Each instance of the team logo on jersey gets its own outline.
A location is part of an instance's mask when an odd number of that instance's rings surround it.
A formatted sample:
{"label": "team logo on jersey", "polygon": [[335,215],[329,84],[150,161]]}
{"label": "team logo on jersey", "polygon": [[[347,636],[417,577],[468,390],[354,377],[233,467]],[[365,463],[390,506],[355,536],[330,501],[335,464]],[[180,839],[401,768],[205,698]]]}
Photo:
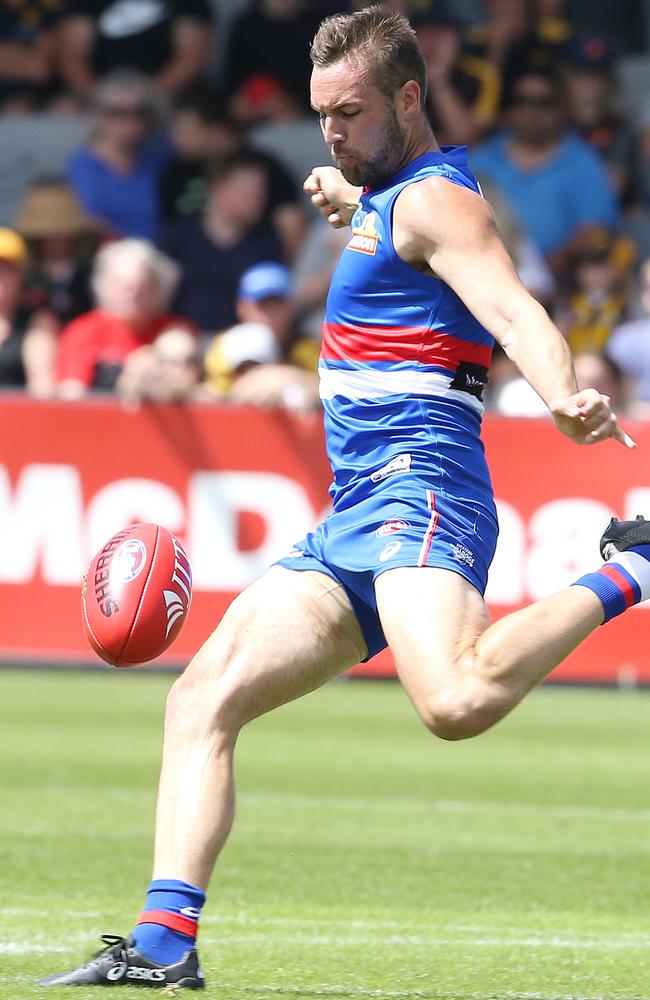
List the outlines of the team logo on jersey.
{"label": "team logo on jersey", "polygon": [[347,249],[354,250],[369,255],[375,255],[379,238],[379,234],[376,228],[376,214],[374,211],[364,214],[359,209],[355,214],[352,220],[352,235],[347,245]]}
{"label": "team logo on jersey", "polygon": [[390,519],[382,523],[375,533],[377,537],[383,537],[409,528],[410,524],[404,520],[395,518],[394,519]]}

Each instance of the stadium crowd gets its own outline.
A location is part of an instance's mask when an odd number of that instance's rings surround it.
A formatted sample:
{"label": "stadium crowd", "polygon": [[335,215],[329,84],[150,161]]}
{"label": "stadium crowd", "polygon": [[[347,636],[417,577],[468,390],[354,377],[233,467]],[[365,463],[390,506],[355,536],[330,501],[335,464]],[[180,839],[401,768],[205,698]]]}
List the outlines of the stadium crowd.
{"label": "stadium crowd", "polygon": [[[0,12],[0,389],[24,389],[35,396],[77,399],[92,391],[116,392],[128,403],[150,400],[248,403],[302,409],[316,406],[319,337],[329,279],[347,236],[318,218],[300,187],[311,164],[329,160],[309,103],[309,43],[323,15],[366,5],[302,0],[24,0],[6,0]],[[411,17],[429,66],[429,111],[439,143],[470,145],[470,162],[493,206],[501,233],[527,287],[544,303],[574,350],[578,379],[611,395],[618,410],[641,419],[650,413],[650,2],[569,0],[388,0]],[[502,353],[497,350],[486,403],[504,415],[542,416],[545,407]]]}

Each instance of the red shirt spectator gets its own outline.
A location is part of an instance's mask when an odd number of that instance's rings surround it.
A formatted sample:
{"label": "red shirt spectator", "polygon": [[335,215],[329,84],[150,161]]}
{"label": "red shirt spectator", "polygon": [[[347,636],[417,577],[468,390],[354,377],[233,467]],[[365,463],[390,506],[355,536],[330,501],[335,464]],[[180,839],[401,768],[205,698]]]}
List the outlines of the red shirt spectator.
{"label": "red shirt spectator", "polygon": [[107,244],[96,255],[92,282],[97,308],[73,320],[63,329],[58,362],[58,379],[60,396],[76,399],[92,389],[113,390],[126,358],[138,348],[150,344],[165,328],[183,326],[194,331],[195,327],[191,322],[169,312],[169,303],[177,285],[179,274],[175,263],[146,241],[128,239]]}
{"label": "red shirt spectator", "polygon": [[185,320],[171,313],[166,313],[156,316],[146,325],[136,330],[124,318],[96,309],[77,318],[67,325],[63,332],[58,356],[57,377],[59,382],[75,381],[87,389],[112,390],[127,357],[135,350],[144,345],[150,345],[163,330],[189,324]]}

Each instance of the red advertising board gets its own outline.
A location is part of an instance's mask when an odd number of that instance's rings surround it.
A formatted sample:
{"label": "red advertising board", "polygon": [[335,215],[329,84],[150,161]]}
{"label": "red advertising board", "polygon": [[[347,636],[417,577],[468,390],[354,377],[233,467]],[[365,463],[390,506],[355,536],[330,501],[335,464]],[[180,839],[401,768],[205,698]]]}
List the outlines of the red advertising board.
{"label": "red advertising board", "polygon": [[[0,660],[92,663],[94,656],[82,635],[79,613],[79,581],[91,556],[113,532],[136,519],[163,523],[185,541],[194,572],[194,599],[186,627],[162,662],[183,664],[213,629],[230,600],[320,519],[328,504],[329,470],[325,456],[320,416],[214,406],[149,406],[128,410],[105,398],[77,404],[36,402],[17,396],[5,396],[0,401]],[[650,510],[650,425],[630,427],[640,446],[633,453],[612,442],[593,448],[579,448],[561,437],[548,421],[487,419],[484,434],[500,511],[501,534],[487,595],[493,615],[499,616],[562,587],[598,562],[597,541],[611,513],[626,517]],[[650,682],[649,610],[641,607],[593,634],[553,675],[560,680]],[[382,654],[361,670],[390,674],[390,656]]]}

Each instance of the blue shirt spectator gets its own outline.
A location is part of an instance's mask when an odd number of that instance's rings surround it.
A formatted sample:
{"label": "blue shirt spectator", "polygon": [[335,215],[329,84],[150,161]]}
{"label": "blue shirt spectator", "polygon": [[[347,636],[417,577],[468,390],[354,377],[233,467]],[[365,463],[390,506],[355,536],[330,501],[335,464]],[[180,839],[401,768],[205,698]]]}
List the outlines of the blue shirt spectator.
{"label": "blue shirt spectator", "polygon": [[74,153],[68,164],[67,177],[79,200],[88,213],[104,221],[115,236],[154,239],[157,234],[161,213],[158,190],[161,173],[172,154],[168,141],[160,136],[160,119],[158,97],[152,84],[144,75],[132,69],[118,69],[104,79],[97,91],[97,116],[94,130],[88,141]]}
{"label": "blue shirt spectator", "polygon": [[525,170],[510,158],[508,146],[509,132],[504,130],[474,149],[470,156],[470,164],[476,175],[488,177],[499,187],[516,212],[522,224],[542,254],[547,256],[562,247],[583,225],[599,225],[614,229],[619,219],[616,200],[605,169],[597,156],[583,139],[566,132],[552,156],[535,169]]}
{"label": "blue shirt spectator", "polygon": [[154,240],[157,234],[161,218],[158,190],[159,178],[171,155],[170,145],[165,140],[155,140],[141,148],[129,173],[122,173],[106,162],[89,146],[81,147],[71,158],[67,167],[67,178],[87,212],[105,221],[114,235]]}
{"label": "blue shirt spectator", "polygon": [[563,105],[564,93],[559,79],[551,73],[539,70],[527,70],[514,79],[507,96],[503,130],[472,151],[469,164],[479,177],[489,178],[501,191],[519,217],[520,222],[553,271],[559,275],[566,268],[573,241],[591,227],[615,228],[618,222],[618,212],[614,190],[599,158],[583,140],[567,128],[567,120]]}

